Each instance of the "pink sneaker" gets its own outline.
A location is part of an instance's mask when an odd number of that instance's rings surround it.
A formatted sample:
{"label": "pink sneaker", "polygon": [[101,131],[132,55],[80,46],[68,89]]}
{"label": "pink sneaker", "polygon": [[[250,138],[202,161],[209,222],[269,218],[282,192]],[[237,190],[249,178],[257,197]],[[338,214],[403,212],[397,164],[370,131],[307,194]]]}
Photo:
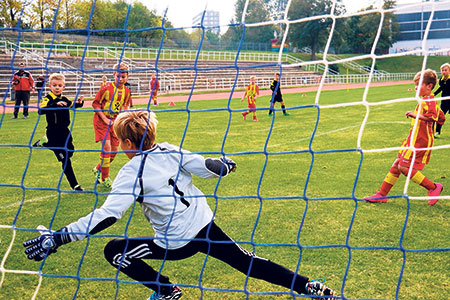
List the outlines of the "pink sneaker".
{"label": "pink sneaker", "polygon": [[243,119],[246,120],[246,113],[244,113],[246,112],[242,113]]}
{"label": "pink sneaker", "polygon": [[363,198],[368,202],[375,203],[383,203],[387,202],[387,197],[383,195],[379,192],[375,192],[377,193],[371,196]]}
{"label": "pink sneaker", "polygon": [[[443,187],[442,184],[438,183],[435,183],[436,188],[433,190],[428,190],[427,194],[431,197],[434,196],[440,196],[441,192],[443,191]],[[433,205],[440,199],[433,198],[428,200],[428,205]]]}
{"label": "pink sneaker", "polygon": [[259,120],[255,117],[254,116],[253,121],[258,122]]}

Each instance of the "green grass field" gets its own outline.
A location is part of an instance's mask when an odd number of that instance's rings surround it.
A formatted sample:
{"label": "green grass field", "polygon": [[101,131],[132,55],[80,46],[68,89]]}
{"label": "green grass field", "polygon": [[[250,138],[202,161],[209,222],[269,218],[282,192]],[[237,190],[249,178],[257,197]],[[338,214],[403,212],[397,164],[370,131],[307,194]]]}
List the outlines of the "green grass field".
{"label": "green grass field", "polygon": [[[259,122],[243,121],[241,113],[245,107],[238,99],[189,102],[190,113],[184,110],[187,103],[176,103],[175,107],[159,106],[156,111],[159,122],[157,142],[169,142],[195,152],[206,152],[205,156],[217,156],[223,151],[238,163],[237,172],[219,181],[195,178],[194,182],[208,197],[211,208],[216,210],[216,221],[235,241],[242,241],[245,248],[294,270],[299,265],[299,273],[312,278],[327,278],[327,284],[349,299],[398,299],[421,299],[446,299],[450,291],[450,241],[448,233],[450,207],[446,199],[429,208],[426,200],[410,200],[399,196],[383,204],[370,204],[359,200],[377,190],[396,156],[396,151],[365,153],[357,150],[359,129],[367,110],[363,105],[322,108],[313,107],[316,93],[307,93],[306,98],[294,93],[283,96],[292,116],[285,117],[278,111],[274,120],[266,116],[268,111],[258,111]],[[0,225],[16,224],[17,230],[12,248],[4,264],[6,270],[43,271],[44,277],[36,299],[57,300],[72,299],[76,292],[76,299],[113,299],[117,292],[117,299],[146,299],[150,293],[146,288],[134,282],[116,283],[116,272],[103,257],[103,247],[112,237],[92,237],[88,240],[67,244],[47,259],[44,265],[26,260],[21,243],[37,234],[28,230],[40,224],[57,229],[85,215],[105,200],[108,190],[101,187],[94,191],[94,178],[90,171],[98,161],[100,145],[93,143],[92,111],[78,111],[73,119],[74,145],[81,152],[74,153],[73,164],[78,179],[85,189],[85,193],[72,193],[56,159],[51,151],[44,149],[32,149],[28,146],[45,133],[45,120],[33,112],[28,120],[11,120],[11,114],[4,114],[0,129],[0,196]],[[185,299],[295,299],[286,289],[255,279],[250,279],[221,262],[208,257],[201,279],[199,278],[206,255],[198,254],[188,259],[164,264],[163,272],[182,287]],[[410,120],[405,118],[405,111],[414,109],[416,101],[371,106],[368,120],[361,139],[361,148],[365,150],[399,146],[408,133]],[[7,273],[0,291],[0,299],[31,299],[39,281],[39,275]],[[422,172],[431,179],[444,184],[444,195],[448,195],[450,172],[448,165],[450,148],[433,150],[430,164]],[[101,233],[109,235],[122,235],[131,215],[128,236],[153,235],[152,230],[137,206],[132,216],[130,211],[117,223]],[[413,97],[412,85],[370,88],[367,100],[372,103],[399,98]],[[322,105],[361,101],[364,89],[323,91],[318,102]],[[13,230],[0,227],[0,260],[4,258],[13,236]],[[110,169],[113,178],[128,158],[120,153]],[[426,196],[426,190],[412,182],[407,190],[409,196]],[[450,145],[450,132],[445,125],[442,137],[434,145]],[[390,195],[402,195],[405,181],[402,176]],[[268,106],[269,97],[260,97],[257,104],[260,108]],[[161,266],[162,261],[147,261],[156,269]],[[119,274],[117,279],[130,280],[126,276]],[[210,289],[230,289],[234,291],[214,291]],[[238,111],[228,112],[227,107]]]}

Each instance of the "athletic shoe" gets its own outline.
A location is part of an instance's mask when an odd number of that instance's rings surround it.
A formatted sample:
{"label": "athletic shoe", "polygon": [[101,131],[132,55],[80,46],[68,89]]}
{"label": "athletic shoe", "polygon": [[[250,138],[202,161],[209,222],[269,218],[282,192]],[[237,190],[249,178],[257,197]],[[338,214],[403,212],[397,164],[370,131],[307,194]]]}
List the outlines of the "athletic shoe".
{"label": "athletic shoe", "polygon": [[253,121],[258,122],[259,121],[255,115],[253,118]]}
{"label": "athletic shoe", "polygon": [[439,138],[440,137],[440,133],[439,132],[435,132],[434,135],[435,138]]}
{"label": "athletic shoe", "polygon": [[170,295],[162,295],[155,292],[146,300],[175,300],[181,298],[182,294],[181,290],[178,286],[174,286],[172,291]]}
{"label": "athletic shoe", "polygon": [[96,165],[91,171],[94,175],[97,180],[100,178],[100,172],[97,168]]}
{"label": "athletic shoe", "polygon": [[[435,183],[435,187],[436,186],[434,190],[428,190],[427,194],[431,197],[440,196],[441,192],[443,191],[443,187],[442,184],[438,183]],[[440,199],[433,198],[428,200],[428,205],[433,205]]]}
{"label": "athletic shoe", "polygon": [[158,106],[158,103],[154,103],[154,106]]}
{"label": "athletic shoe", "polygon": [[[326,281],[322,279],[322,282],[318,281],[310,281],[306,284],[305,288],[308,293],[308,295],[327,296],[337,296],[337,293],[333,290],[321,283]],[[321,299],[323,298],[312,297],[312,299]]]}
{"label": "athletic shoe", "polygon": [[243,119],[246,120],[246,113],[244,113],[246,112],[242,113]]}
{"label": "athletic shoe", "polygon": [[23,119],[27,119],[29,117],[27,116],[23,116]]}
{"label": "athletic shoe", "polygon": [[75,191],[80,191],[78,192],[83,191],[85,190],[80,186],[80,185],[76,185],[73,189]]}
{"label": "athletic shoe", "polygon": [[270,113],[269,112],[268,117],[272,117],[272,113]]}
{"label": "athletic shoe", "polygon": [[282,114],[285,116],[290,116],[290,113],[286,113],[288,112]]}
{"label": "athletic shoe", "polygon": [[48,138],[45,136],[42,137],[42,138],[35,142],[32,146],[33,147],[44,147],[44,145],[42,145],[48,142]]}
{"label": "athletic shoe", "polygon": [[368,201],[366,202],[377,203],[383,203],[387,202],[387,197],[383,195],[379,192],[377,192],[377,193],[369,197],[365,197],[364,200]]}
{"label": "athletic shoe", "polygon": [[368,197],[363,198],[368,202],[375,203],[386,203],[388,199],[387,198],[387,197],[383,195],[379,192],[377,192],[373,195]]}
{"label": "athletic shoe", "polygon": [[109,176],[108,178],[106,178],[100,181],[100,180],[97,181],[101,182],[99,183],[105,187],[110,188],[112,187],[112,183],[113,183],[111,179],[110,178]]}
{"label": "athletic shoe", "polygon": [[14,116],[10,119],[17,119],[17,116]]}

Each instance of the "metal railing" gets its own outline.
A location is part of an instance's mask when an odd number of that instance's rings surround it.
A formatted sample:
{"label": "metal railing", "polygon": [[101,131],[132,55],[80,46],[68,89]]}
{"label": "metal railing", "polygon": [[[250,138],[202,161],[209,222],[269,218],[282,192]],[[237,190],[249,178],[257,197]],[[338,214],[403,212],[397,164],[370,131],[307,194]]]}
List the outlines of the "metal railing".
{"label": "metal railing", "polygon": [[[228,51],[202,51],[182,49],[169,49],[141,48],[127,48],[117,47],[95,46],[72,45],[64,44],[30,43],[21,43],[21,47],[34,52],[41,51],[48,51],[50,48],[55,54],[60,53],[70,55],[80,56],[83,54],[88,57],[106,58],[119,58],[123,49],[123,54],[122,59],[125,60],[129,59],[128,63],[134,65],[133,59],[154,59],[159,55],[159,59],[188,60],[192,60],[196,59],[200,60],[235,61],[238,52]],[[261,52],[239,52],[239,61],[247,61],[277,62],[279,57],[279,53]],[[302,60],[291,55],[283,53],[281,56],[281,62],[287,62],[301,65],[306,71],[320,72],[324,73],[325,67],[322,63],[314,64],[307,64]],[[327,69],[330,74],[338,74],[333,70]]]}
{"label": "metal railing", "polygon": [[31,61],[38,64],[44,69],[48,69],[52,71],[59,72],[66,75],[68,74],[75,77],[78,85],[81,80],[91,82],[95,81],[94,77],[90,75],[85,73],[81,74],[80,75],[81,71],[75,67],[65,62],[51,58],[52,59],[48,59],[42,55],[39,54],[39,52],[32,51],[27,48],[21,47],[22,46],[11,42],[3,42],[0,47],[4,47],[6,53],[11,53],[12,56],[15,50],[16,55],[20,55],[24,58],[27,65],[29,65]]}
{"label": "metal railing", "polygon": [[[354,61],[344,61],[346,62],[342,62],[342,65],[347,68],[361,73],[366,74],[370,73],[371,69],[369,66],[365,66],[361,65]],[[331,54],[327,54],[327,58],[330,58],[334,60],[341,60],[342,58],[337,55]],[[388,75],[389,73],[383,70],[373,70],[373,73],[377,74]]]}
{"label": "metal railing", "polygon": [[[216,78],[212,79],[202,78],[195,81],[195,91],[205,91],[230,90],[233,86],[238,89],[243,89],[249,83],[244,80],[238,80],[235,84],[235,80],[231,78]],[[80,95],[93,98],[98,91],[101,81],[91,82],[84,81],[81,85],[76,81],[67,81],[64,93],[69,99],[73,99],[78,91]],[[283,76],[281,79],[282,88],[289,87],[318,86],[322,79],[322,75],[309,75],[307,76]],[[345,85],[356,83],[367,83],[369,76],[368,74],[353,74],[351,75],[327,75],[324,80],[324,84],[341,84],[345,89]],[[187,81],[183,84],[180,82],[173,82],[167,79],[160,78],[160,94],[175,92],[189,92],[192,87],[192,81]],[[392,73],[388,75],[372,75],[372,82],[388,82],[395,81],[410,80],[414,77],[415,73]],[[134,96],[145,96],[149,95],[151,89],[149,81],[138,78],[131,82],[132,86],[132,92]],[[257,77],[257,84],[261,87],[269,87],[274,77]],[[4,80],[0,80],[0,86],[8,87],[9,82]],[[47,86],[41,95],[43,96],[49,91]],[[0,94],[3,98],[4,93],[9,91],[3,90]],[[37,93],[31,96],[37,98]]]}

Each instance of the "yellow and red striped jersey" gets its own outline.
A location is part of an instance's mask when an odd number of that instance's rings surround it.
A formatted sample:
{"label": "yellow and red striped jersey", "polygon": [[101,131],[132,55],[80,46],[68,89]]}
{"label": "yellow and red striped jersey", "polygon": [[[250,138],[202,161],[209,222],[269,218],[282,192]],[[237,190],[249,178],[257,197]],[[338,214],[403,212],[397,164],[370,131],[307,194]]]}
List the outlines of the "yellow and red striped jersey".
{"label": "yellow and red striped jersey", "polygon": [[256,96],[259,96],[259,88],[257,84],[249,84],[246,88],[245,92],[245,96],[247,97],[248,104],[251,105],[256,103]]}
{"label": "yellow and red striped jersey", "polygon": [[[412,145],[416,148],[429,148],[433,146],[434,142],[434,125],[438,120],[438,110],[436,101],[426,101],[429,99],[434,99],[433,95],[423,99],[424,101],[417,105],[414,113],[418,116],[420,111],[420,115],[430,118],[434,121],[418,120],[417,127],[413,134],[413,128],[416,120],[412,118],[411,126],[408,137],[403,141],[402,146],[406,148]],[[416,153],[416,160],[421,157],[421,163],[428,164],[432,150],[418,150]],[[412,149],[403,149],[399,151],[399,155],[400,155],[407,159],[412,159],[413,153]]]}
{"label": "yellow and red striped jersey", "polygon": [[127,87],[117,88],[114,83],[108,83],[100,88],[92,104],[94,109],[102,109],[104,114],[109,118],[113,118],[117,116],[122,109],[127,109],[129,105],[131,99],[131,95],[130,91]]}

